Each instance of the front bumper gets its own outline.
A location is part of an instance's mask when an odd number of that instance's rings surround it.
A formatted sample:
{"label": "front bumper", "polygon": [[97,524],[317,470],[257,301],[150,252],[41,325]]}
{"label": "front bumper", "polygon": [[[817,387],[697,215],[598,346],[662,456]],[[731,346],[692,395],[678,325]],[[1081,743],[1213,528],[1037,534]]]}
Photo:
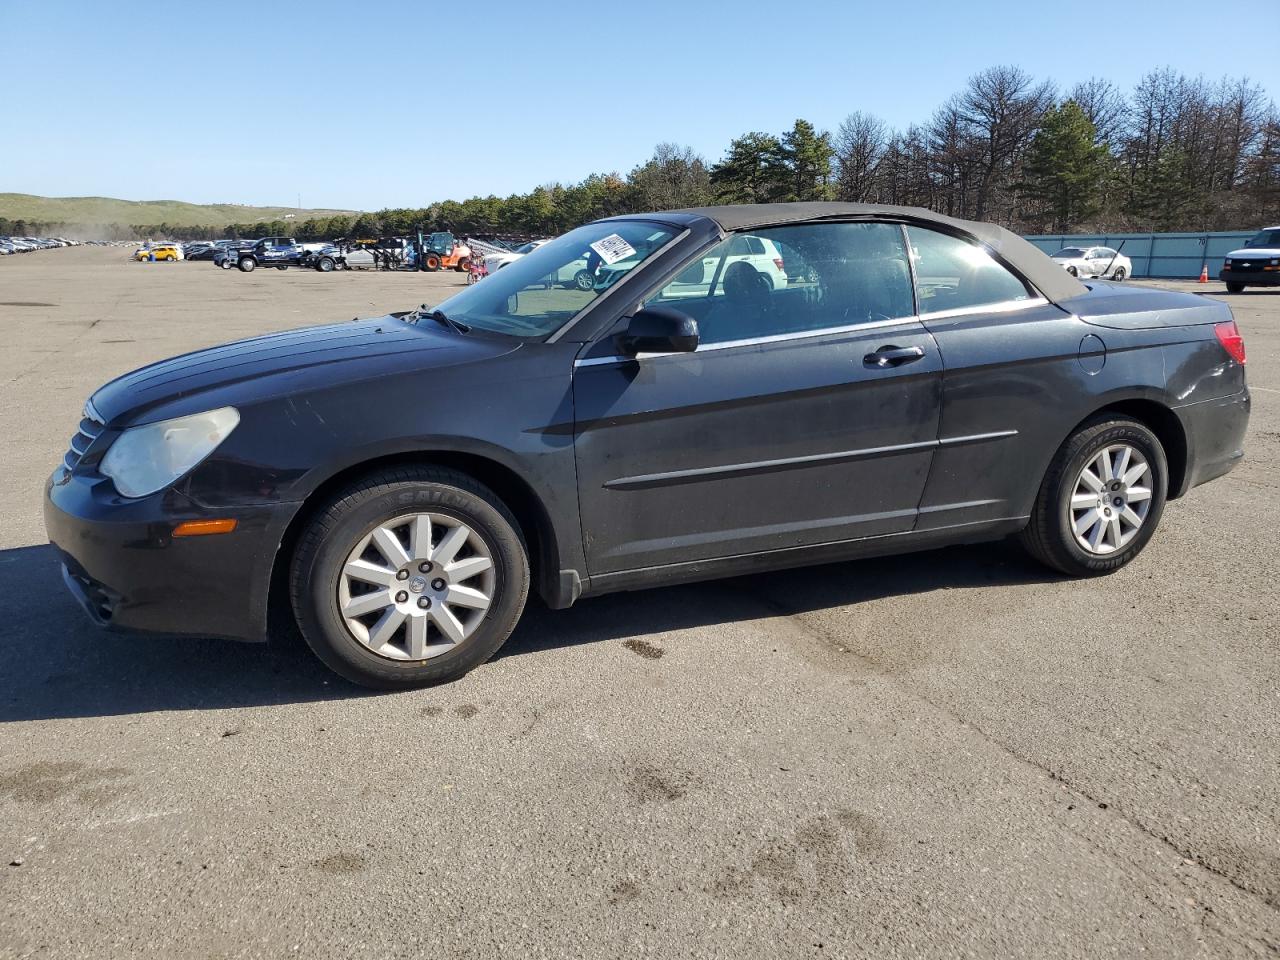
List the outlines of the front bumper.
{"label": "front bumper", "polygon": [[[274,557],[297,504],[260,505],[208,511],[172,489],[137,501],[117,496],[107,480],[75,476],[57,484],[52,477],[45,490],[44,516],[47,533],[62,562],[64,582],[85,611],[98,625],[117,629],[261,641],[266,639],[268,598]],[[171,531],[182,521],[234,516],[237,528],[230,534],[174,538]]]}
{"label": "front bumper", "polygon": [[1223,283],[1237,283],[1249,286],[1280,286],[1280,271],[1252,271],[1230,270],[1222,269],[1218,276]]}

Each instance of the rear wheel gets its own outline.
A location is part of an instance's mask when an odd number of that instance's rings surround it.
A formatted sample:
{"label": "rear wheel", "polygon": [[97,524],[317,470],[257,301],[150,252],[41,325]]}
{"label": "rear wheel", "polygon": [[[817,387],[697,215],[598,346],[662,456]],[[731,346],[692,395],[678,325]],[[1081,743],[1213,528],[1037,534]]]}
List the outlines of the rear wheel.
{"label": "rear wheel", "polygon": [[256,261],[251,258],[243,258],[238,261],[238,267],[241,272],[251,272],[255,269],[257,265]]}
{"label": "rear wheel", "polygon": [[1229,293],[1241,293],[1245,288],[1245,284],[1241,283],[1226,282],[1226,288]]}
{"label": "rear wheel", "polygon": [[1126,564],[1139,554],[1156,530],[1167,495],[1168,469],[1165,453],[1157,437],[1145,425],[1128,418],[1109,416],[1088,422],[1064,442],[1050,466],[1037,497],[1029,524],[1021,533],[1021,541],[1029,552],[1046,565],[1072,576],[1085,576],[1108,572]]}
{"label": "rear wheel", "polygon": [[1070,275],[1074,277],[1078,277],[1079,275],[1078,269],[1074,266],[1067,267],[1067,271]]}
{"label": "rear wheel", "polygon": [[1127,273],[1123,267],[1117,267],[1113,274],[1112,280],[1119,282],[1126,279]]}
{"label": "rear wheel", "polygon": [[572,285],[581,291],[589,291],[593,289],[595,278],[593,273],[584,268],[577,271],[573,277]]}
{"label": "rear wheel", "polygon": [[330,257],[322,257],[317,263],[317,269],[321,272],[330,272],[334,270],[336,265],[334,259]]}
{"label": "rear wheel", "polygon": [[345,490],[314,518],[301,537],[291,568],[291,594],[297,621],[309,646],[328,667],[355,683],[379,689],[402,688],[455,680],[490,658],[509,636],[523,608],[530,580],[527,553],[513,515],[490,490],[464,474],[442,468],[404,467],[378,473]]}
{"label": "rear wheel", "polygon": [[426,256],[424,263],[425,267],[428,272],[435,272],[439,270],[441,266],[441,261],[439,256],[434,254],[430,254]]}

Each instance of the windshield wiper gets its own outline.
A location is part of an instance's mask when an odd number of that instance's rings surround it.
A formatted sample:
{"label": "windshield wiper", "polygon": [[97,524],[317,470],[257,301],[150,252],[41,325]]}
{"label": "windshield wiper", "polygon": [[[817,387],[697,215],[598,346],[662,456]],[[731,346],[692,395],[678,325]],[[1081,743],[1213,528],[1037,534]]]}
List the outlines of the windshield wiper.
{"label": "windshield wiper", "polygon": [[406,319],[415,322],[422,317],[427,317],[460,334],[468,334],[472,327],[450,318],[444,311],[437,309],[428,309],[424,303],[420,308],[409,314]]}

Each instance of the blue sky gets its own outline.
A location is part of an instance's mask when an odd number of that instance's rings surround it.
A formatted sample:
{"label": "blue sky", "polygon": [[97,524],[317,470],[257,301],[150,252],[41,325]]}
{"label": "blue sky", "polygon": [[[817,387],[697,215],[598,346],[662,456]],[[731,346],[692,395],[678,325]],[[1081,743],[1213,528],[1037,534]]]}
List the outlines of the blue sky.
{"label": "blue sky", "polygon": [[733,136],[751,130],[782,131],[800,115],[829,130],[853,109],[868,110],[896,127],[924,119],[971,74],[992,64],[1015,63],[1064,87],[1097,74],[1127,89],[1148,69],[1164,65],[1209,77],[1249,75],[1280,99],[1280,64],[1273,29],[1249,29],[1237,9],[1229,29],[1215,23],[1224,7],[1196,2],[933,2],[667,2],[525,2],[397,3],[392,0],[249,0],[245,2],[0,0],[0,146],[0,192],[294,205],[367,209],[521,191],[551,180],[572,181],[596,171],[629,171],[663,139],[691,145],[713,162]]}

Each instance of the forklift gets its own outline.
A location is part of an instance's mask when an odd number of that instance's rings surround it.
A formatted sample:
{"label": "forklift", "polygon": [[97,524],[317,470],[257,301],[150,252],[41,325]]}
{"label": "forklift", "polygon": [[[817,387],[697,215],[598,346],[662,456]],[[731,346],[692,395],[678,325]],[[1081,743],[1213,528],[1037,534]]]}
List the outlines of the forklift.
{"label": "forklift", "polygon": [[447,231],[438,231],[425,235],[420,228],[412,242],[416,267],[420,271],[434,272],[444,269],[450,269],[466,273],[470,268],[472,252],[469,246],[464,243],[458,242],[452,233]]}

